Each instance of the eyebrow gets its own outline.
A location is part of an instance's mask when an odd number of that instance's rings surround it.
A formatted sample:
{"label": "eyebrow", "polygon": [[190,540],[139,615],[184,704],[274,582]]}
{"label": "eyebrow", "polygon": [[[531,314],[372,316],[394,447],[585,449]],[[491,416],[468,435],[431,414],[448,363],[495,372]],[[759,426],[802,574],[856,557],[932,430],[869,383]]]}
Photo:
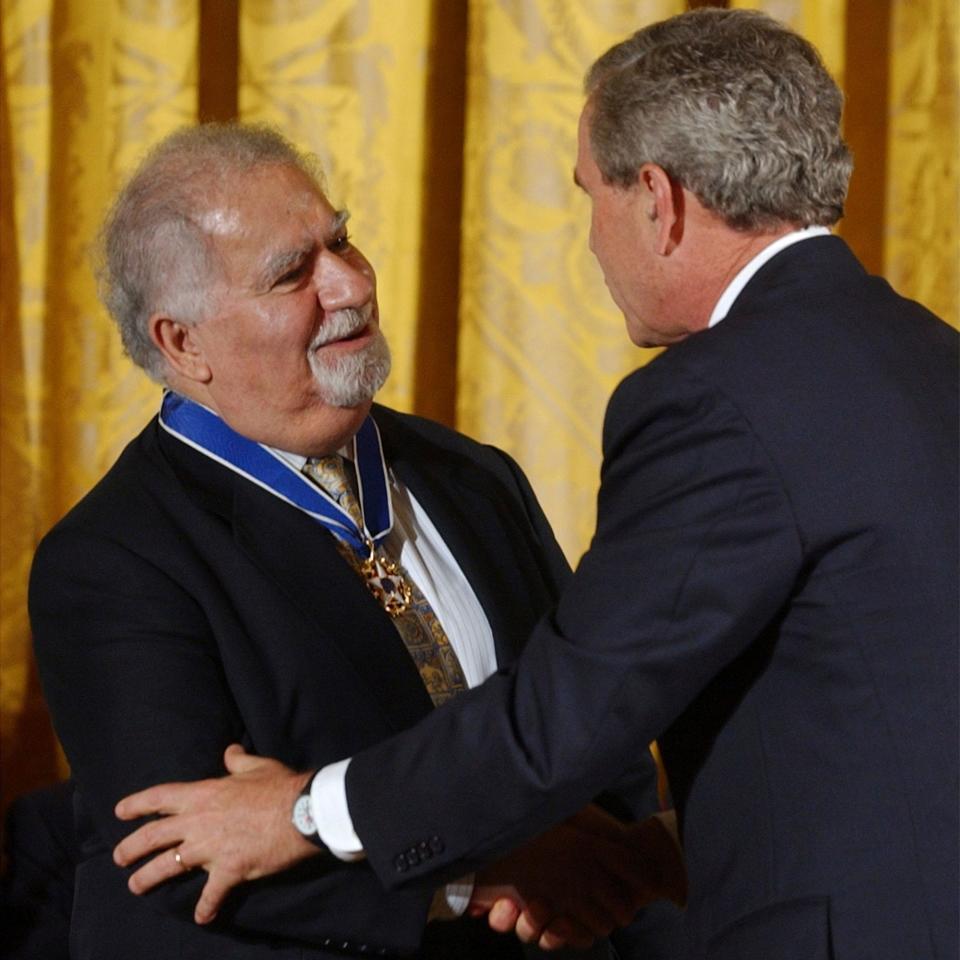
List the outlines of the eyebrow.
{"label": "eyebrow", "polygon": [[[287,271],[298,265],[315,250],[316,245],[312,240],[294,249],[279,251],[268,256],[267,260],[257,279],[258,288],[269,288],[276,278],[282,277]],[[328,243],[339,236],[350,217],[350,212],[346,209],[335,211],[333,220],[326,232],[325,243]]]}
{"label": "eyebrow", "polygon": [[342,231],[347,222],[350,218],[350,211],[345,208],[338,210],[334,212],[334,219],[327,234],[328,240],[336,238]]}
{"label": "eyebrow", "polygon": [[282,277],[287,271],[301,263],[304,259],[310,255],[316,246],[312,241],[294,249],[279,251],[270,255],[267,260],[257,279],[257,288],[262,289],[269,289],[277,278]]}

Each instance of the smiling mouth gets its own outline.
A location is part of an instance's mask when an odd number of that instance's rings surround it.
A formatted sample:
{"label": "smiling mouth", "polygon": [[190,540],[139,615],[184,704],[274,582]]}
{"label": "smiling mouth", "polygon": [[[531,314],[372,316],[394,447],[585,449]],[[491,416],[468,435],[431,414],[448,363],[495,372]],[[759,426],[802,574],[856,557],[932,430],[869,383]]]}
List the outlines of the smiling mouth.
{"label": "smiling mouth", "polygon": [[331,342],[338,343],[350,342],[366,336],[371,332],[371,326],[369,321],[361,327],[337,340]]}
{"label": "smiling mouth", "polygon": [[375,318],[372,311],[362,311],[351,310],[341,312],[332,316],[320,331],[311,346],[314,351],[319,351],[326,347],[341,344],[347,344],[370,339],[375,331]]}
{"label": "smiling mouth", "polygon": [[351,332],[329,340],[324,343],[319,345],[316,349],[320,352],[326,348],[334,348],[344,346],[348,346],[357,343],[365,343],[372,338],[373,330],[371,323],[367,322],[362,326]]}

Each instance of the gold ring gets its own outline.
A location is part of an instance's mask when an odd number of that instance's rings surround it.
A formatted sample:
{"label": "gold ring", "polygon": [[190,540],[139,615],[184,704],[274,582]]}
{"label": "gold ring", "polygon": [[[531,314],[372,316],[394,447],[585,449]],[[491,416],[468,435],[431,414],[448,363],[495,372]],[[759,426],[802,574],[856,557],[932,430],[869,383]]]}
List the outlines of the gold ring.
{"label": "gold ring", "polygon": [[184,862],[181,855],[179,849],[174,849],[173,854],[174,858],[178,866],[185,872],[189,872],[190,868]]}

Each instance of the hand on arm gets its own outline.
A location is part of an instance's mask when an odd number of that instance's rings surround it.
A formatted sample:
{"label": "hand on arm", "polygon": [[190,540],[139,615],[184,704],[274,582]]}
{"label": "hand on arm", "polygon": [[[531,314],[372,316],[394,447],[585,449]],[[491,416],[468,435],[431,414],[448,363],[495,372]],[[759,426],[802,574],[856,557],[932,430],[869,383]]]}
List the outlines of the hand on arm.
{"label": "hand on arm", "polygon": [[133,893],[142,894],[186,869],[203,868],[209,875],[195,910],[196,923],[207,923],[214,919],[228,892],[240,883],[284,870],[321,851],[295,829],[290,816],[296,799],[311,774],[294,772],[277,761],[248,754],[236,743],[227,748],[223,761],[230,776],[191,783],[164,783],[122,799],[116,806],[116,816],[125,821],[159,813],[162,818],[150,821],[126,837],[114,850],[114,861],[124,867],[150,855],[155,854],[130,877],[129,886]]}
{"label": "hand on arm", "polygon": [[678,845],[655,817],[637,824],[624,824],[590,805],[575,816],[520,847],[478,875],[470,910],[475,916],[487,912],[489,925],[500,932],[514,931],[523,942],[536,942],[546,951],[564,946],[585,948],[597,938],[631,922],[637,910],[654,899],[668,898],[683,903],[686,895],[684,871]]}

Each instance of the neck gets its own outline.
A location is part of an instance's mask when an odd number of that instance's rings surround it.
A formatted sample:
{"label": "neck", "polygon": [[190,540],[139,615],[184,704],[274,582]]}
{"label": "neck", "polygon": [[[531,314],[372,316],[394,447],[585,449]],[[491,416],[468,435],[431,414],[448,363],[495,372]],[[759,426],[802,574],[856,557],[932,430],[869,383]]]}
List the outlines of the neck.
{"label": "neck", "polygon": [[309,458],[334,454],[350,443],[369,413],[373,401],[365,401],[353,407],[312,404],[268,418],[240,398],[229,398],[228,404],[220,403],[215,395],[204,387],[182,377],[168,377],[167,384],[173,391],[209,409],[238,434],[249,440],[279,450]]}
{"label": "neck", "polygon": [[688,242],[677,247],[680,287],[677,298],[689,319],[688,325],[691,332],[706,329],[713,309],[723,292],[741,270],[761,251],[781,237],[797,228],[792,224],[784,223],[770,229],[746,232],[734,230],[695,201],[687,206],[688,216],[683,238]]}

